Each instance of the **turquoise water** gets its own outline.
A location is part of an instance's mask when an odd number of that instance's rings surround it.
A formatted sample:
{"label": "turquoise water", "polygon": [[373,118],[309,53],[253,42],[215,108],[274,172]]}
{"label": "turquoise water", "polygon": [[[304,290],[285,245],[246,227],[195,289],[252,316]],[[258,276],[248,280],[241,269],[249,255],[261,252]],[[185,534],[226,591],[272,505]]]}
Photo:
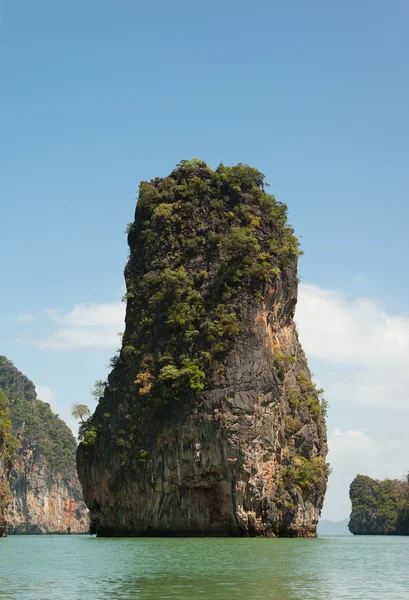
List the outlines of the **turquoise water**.
{"label": "turquoise water", "polygon": [[0,540],[0,599],[51,600],[165,599],[180,600],[258,600],[276,599],[280,600],[363,599],[401,600],[409,598],[409,538],[377,537],[324,537],[316,539],[99,539],[85,536],[12,536]]}

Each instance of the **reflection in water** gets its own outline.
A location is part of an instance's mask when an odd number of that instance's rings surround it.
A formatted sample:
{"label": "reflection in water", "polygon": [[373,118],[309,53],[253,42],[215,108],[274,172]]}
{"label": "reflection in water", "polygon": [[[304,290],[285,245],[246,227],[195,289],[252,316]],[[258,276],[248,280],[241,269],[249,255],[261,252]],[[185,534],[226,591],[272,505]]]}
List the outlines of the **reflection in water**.
{"label": "reflection in water", "polygon": [[[196,598],[235,600],[239,598],[258,599],[302,600],[306,598],[317,598],[316,591],[320,586],[316,572],[310,573],[305,564],[307,546],[298,550],[286,540],[163,540],[159,560],[155,552],[149,558],[150,562],[149,573],[141,573],[139,565],[132,574],[120,587],[118,591],[120,598],[160,599],[167,598],[184,600]],[[301,541],[305,545],[311,544],[311,540]],[[313,595],[307,594],[310,589]],[[163,569],[164,563],[168,567]]]}
{"label": "reflection in water", "polygon": [[313,540],[279,539],[99,539],[84,536],[13,536],[0,542],[0,598],[18,598],[30,600],[73,600],[84,598],[88,600],[128,599],[149,600],[210,600],[214,599],[233,600],[361,600],[401,600],[409,597],[409,538],[337,537]]}

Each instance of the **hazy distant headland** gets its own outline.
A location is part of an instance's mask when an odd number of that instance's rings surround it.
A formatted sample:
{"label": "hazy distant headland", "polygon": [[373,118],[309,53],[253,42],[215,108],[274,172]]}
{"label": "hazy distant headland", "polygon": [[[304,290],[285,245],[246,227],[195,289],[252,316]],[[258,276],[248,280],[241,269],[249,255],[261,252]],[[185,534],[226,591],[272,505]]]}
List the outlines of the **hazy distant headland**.
{"label": "hazy distant headland", "polygon": [[341,521],[334,521],[323,519],[319,520],[317,531],[318,535],[322,536],[329,535],[352,535],[348,527],[349,517]]}

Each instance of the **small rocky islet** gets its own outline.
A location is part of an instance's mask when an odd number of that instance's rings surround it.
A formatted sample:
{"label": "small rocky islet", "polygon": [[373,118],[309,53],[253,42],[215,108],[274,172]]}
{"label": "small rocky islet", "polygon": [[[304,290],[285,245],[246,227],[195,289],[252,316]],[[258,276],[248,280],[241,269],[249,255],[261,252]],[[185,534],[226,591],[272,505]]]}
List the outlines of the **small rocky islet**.
{"label": "small rocky islet", "polygon": [[356,535],[409,535],[409,476],[404,480],[392,479],[378,480],[362,475],[357,475],[350,486],[350,496],[352,507],[349,524],[349,530]]}
{"label": "small rocky islet", "polygon": [[127,227],[130,255],[126,270],[126,325],[121,349],[94,414],[82,428],[82,439],[77,452],[77,468],[91,520],[91,531],[101,536],[315,536],[327,484],[326,402],[312,381],[293,318],[297,300],[299,243],[287,221],[287,208],[266,191],[264,176],[256,169],[242,164],[213,170],[201,160],[182,161],[169,176],[141,182],[134,222]]}

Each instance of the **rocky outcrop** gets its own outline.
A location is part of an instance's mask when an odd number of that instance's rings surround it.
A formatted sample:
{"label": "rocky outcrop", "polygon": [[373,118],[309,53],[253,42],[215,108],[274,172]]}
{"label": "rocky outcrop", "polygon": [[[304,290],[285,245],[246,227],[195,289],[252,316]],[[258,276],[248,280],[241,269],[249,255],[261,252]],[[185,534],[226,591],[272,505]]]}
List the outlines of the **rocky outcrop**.
{"label": "rocky outcrop", "polygon": [[10,501],[10,495],[9,484],[8,480],[10,469],[6,463],[3,450],[0,454],[0,537],[4,537],[7,533],[8,527],[8,508]]}
{"label": "rocky outcrop", "polygon": [[6,464],[5,455],[3,447],[0,452],[0,537],[6,535],[8,527],[8,508],[10,500],[9,497],[10,497],[9,484],[8,480],[10,469],[8,464]]}
{"label": "rocky outcrop", "polygon": [[12,424],[17,443],[8,472],[9,493],[8,520],[8,533],[30,534],[35,533],[87,533],[89,526],[88,512],[82,497],[82,492],[75,470],[75,460],[76,442],[67,425],[52,412],[49,405],[37,399],[34,385],[4,357],[0,357],[0,389],[3,389],[9,399]]}
{"label": "rocky outcrop", "polygon": [[9,522],[8,515],[8,510],[11,496],[10,491],[9,479],[12,463],[12,458],[15,447],[15,439],[12,433],[11,422],[8,397],[0,390],[0,537],[6,536]]}
{"label": "rocky outcrop", "polygon": [[88,512],[84,504],[81,487],[74,473],[68,476],[57,469],[53,469],[46,457],[39,449],[37,445],[29,445],[23,440],[20,445],[18,458],[14,463],[10,477],[11,499],[9,510],[9,534],[72,533],[87,533],[89,528]]}
{"label": "rocky outcrop", "polygon": [[352,505],[352,510],[348,527],[353,535],[409,535],[409,479],[405,481],[388,479],[380,481],[358,474],[350,485],[350,497]]}
{"label": "rocky outcrop", "polygon": [[286,207],[265,192],[263,175],[248,166],[210,168],[201,161],[182,162],[169,177],[142,183],[134,223],[129,226],[130,257],[125,273],[127,288],[126,328],[120,354],[115,360],[105,393],[87,427],[77,453],[77,467],[86,502],[91,512],[91,531],[103,535],[315,536],[327,483],[325,403],[312,381],[293,319],[297,298],[297,267],[298,243],[286,221]]}

